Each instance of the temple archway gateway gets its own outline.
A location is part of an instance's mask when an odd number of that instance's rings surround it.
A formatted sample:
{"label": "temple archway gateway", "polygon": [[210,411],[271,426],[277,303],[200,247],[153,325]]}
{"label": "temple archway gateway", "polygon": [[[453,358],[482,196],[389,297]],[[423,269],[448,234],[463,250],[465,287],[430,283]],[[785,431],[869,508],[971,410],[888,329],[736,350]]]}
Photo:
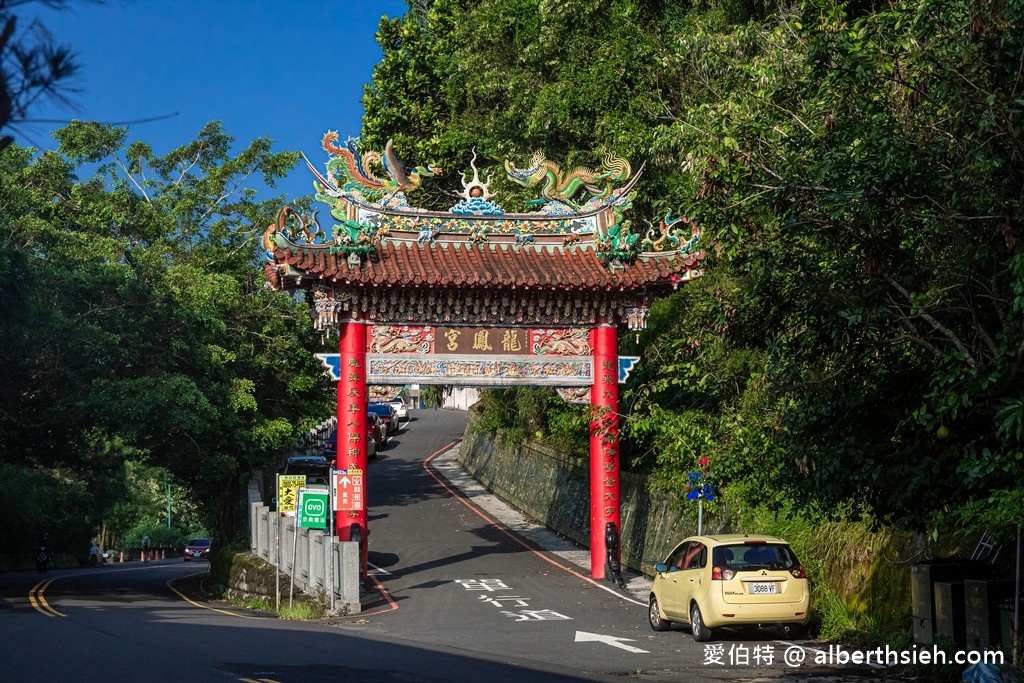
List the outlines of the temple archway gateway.
{"label": "temple archway gateway", "polygon": [[269,261],[264,271],[269,285],[280,290],[307,289],[317,329],[339,336],[339,354],[319,354],[338,383],[337,528],[342,541],[359,534],[362,569],[365,574],[367,538],[365,422],[369,389],[414,383],[487,387],[538,385],[555,387],[566,401],[592,405],[590,448],[590,511],[591,577],[606,578],[609,558],[619,567],[618,535],[620,531],[618,386],[632,360],[618,358],[618,334],[623,327],[638,333],[645,325],[651,302],[699,274],[704,252],[694,250],[700,230],[689,218],[668,216],[643,234],[632,233],[623,214],[631,208],[636,180],[627,161],[608,155],[599,170],[579,168],[565,174],[538,152],[524,169],[505,162],[507,178],[523,185],[540,185],[539,210],[508,214],[494,201],[489,186],[494,174],[481,181],[473,152],[470,181],[463,172],[461,200],[445,212],[410,207],[404,193],[441,169],[421,166],[407,171],[394,155],[390,140],[383,154],[362,150],[357,138],[340,145],[336,132],[327,132],[321,143],[329,157],[323,174],[305,160],[315,179],[316,199],[327,204],[336,223],[330,236],[318,225],[315,212],[304,216],[285,206],[263,236]]}

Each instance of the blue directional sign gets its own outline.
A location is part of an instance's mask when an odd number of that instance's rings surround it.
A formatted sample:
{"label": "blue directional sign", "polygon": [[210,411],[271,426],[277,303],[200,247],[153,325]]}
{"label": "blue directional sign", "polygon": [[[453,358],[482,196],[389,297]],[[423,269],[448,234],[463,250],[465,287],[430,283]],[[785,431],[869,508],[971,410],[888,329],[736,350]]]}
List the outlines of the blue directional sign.
{"label": "blue directional sign", "polygon": [[331,377],[335,381],[340,381],[341,375],[341,363],[340,354],[322,354],[314,354],[321,362],[328,371]]}
{"label": "blue directional sign", "polygon": [[623,384],[626,382],[631,372],[640,359],[637,357],[632,357],[620,356],[618,359],[618,383]]}

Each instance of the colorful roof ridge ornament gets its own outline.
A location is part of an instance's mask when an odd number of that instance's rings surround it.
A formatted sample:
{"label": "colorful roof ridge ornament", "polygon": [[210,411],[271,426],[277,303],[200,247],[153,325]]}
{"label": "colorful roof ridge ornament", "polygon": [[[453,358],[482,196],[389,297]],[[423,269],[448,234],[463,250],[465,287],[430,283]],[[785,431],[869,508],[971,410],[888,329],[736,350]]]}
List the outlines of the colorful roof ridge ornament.
{"label": "colorful roof ridge ornament", "polygon": [[473,170],[473,179],[467,182],[465,173],[461,173],[463,189],[461,195],[462,199],[449,210],[454,214],[465,215],[505,215],[503,209],[498,205],[490,200],[493,195],[489,190],[489,184],[493,178],[493,174],[488,174],[487,182],[482,182],[479,177],[479,173],[475,163],[477,156],[475,148],[472,149],[473,154],[470,165]]}
{"label": "colorful roof ridge ornament", "polygon": [[322,173],[306,158],[306,164],[315,177],[316,198],[330,206],[333,218],[388,228],[392,240],[431,243],[439,239],[476,243],[493,242],[526,245],[559,244],[564,240],[590,244],[610,227],[621,222],[623,213],[631,207],[639,172],[634,175],[627,160],[608,155],[597,172],[580,166],[565,174],[540,154],[534,155],[530,167],[520,170],[510,161],[504,164],[513,181],[523,185],[540,184],[543,206],[540,210],[523,213],[508,213],[494,200],[490,187],[493,173],[482,181],[475,148],[470,163],[473,177],[461,174],[463,187],[459,202],[447,211],[433,211],[409,206],[404,191],[418,187],[424,178],[439,174],[442,169],[432,166],[419,166],[408,172],[398,159],[390,140],[382,153],[362,149],[358,139],[349,138],[342,146],[335,131],[329,131],[322,140],[323,147],[331,156]]}
{"label": "colorful roof ridge ornament", "polygon": [[[338,132],[329,130],[322,138],[322,148],[331,155],[326,167],[327,177],[317,175],[321,185],[330,190],[355,193],[371,198],[395,194],[419,187],[424,177],[439,175],[442,171],[439,167],[419,166],[407,172],[405,167],[394,152],[392,140],[387,141],[384,153],[361,151],[359,138],[348,138],[343,146],[338,146]],[[387,174],[387,178],[378,177],[372,169],[375,164],[381,166]]]}
{"label": "colorful roof ridge ornament", "polygon": [[635,258],[638,252],[638,242],[640,235],[631,232],[629,219],[611,226],[602,236],[595,240],[595,249],[599,258],[605,261],[630,262]]}
{"label": "colorful roof ridge ornament", "polygon": [[681,254],[690,254],[697,243],[700,235],[700,229],[696,222],[685,215],[673,218],[669,209],[665,217],[656,228],[646,221],[648,227],[641,245],[642,250],[649,252],[660,252],[675,251]]}
{"label": "colorful roof ridge ornament", "polygon": [[379,228],[373,225],[366,225],[350,220],[344,220],[334,228],[334,245],[330,247],[330,253],[342,253],[350,256],[355,255],[361,256],[376,251],[379,241],[386,236],[387,228]]}
{"label": "colorful roof ridge ornament", "polygon": [[[539,153],[523,168],[504,162],[511,182],[538,189],[541,198],[523,212],[507,212],[492,195],[494,173],[489,172],[474,149],[454,207],[437,211],[410,206],[404,194],[441,170],[433,165],[405,167],[389,140],[382,153],[365,149],[356,138],[340,143],[336,132],[330,131],[321,140],[330,157],[320,171],[307,159],[317,199],[328,205],[335,225],[323,230],[314,211],[305,216],[285,206],[262,238],[270,263],[263,268],[269,286],[277,289],[322,288],[325,296],[316,302],[325,328],[332,327],[336,317],[363,313],[378,321],[403,322],[426,315],[445,321],[492,323],[503,311],[516,323],[537,323],[546,316],[518,291],[556,293],[564,299],[551,324],[584,325],[609,315],[625,326],[629,317],[624,310],[669,293],[684,282],[701,275],[704,251],[698,248],[699,228],[692,219],[667,213],[656,227],[644,220],[644,230],[634,234],[628,219],[643,166],[635,172],[626,160],[607,154],[597,170],[579,166],[566,173]],[[511,292],[510,303],[496,308],[476,301],[496,290]],[[380,308],[376,291],[401,289],[396,305]],[[458,289],[461,299],[441,305],[431,293]],[[646,321],[634,315],[634,328]]]}

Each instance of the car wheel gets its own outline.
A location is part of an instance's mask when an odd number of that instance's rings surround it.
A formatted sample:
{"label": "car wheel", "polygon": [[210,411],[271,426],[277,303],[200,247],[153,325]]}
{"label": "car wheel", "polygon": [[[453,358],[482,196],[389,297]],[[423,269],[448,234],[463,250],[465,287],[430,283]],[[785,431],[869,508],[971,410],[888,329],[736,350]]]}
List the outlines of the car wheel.
{"label": "car wheel", "polygon": [[649,609],[648,614],[650,627],[655,631],[661,632],[669,630],[671,623],[661,617],[657,598],[652,594],[649,599]]}
{"label": "car wheel", "polygon": [[711,630],[705,624],[698,606],[695,602],[691,607],[690,612],[690,619],[691,633],[695,641],[700,642],[705,642],[710,640],[712,634]]}

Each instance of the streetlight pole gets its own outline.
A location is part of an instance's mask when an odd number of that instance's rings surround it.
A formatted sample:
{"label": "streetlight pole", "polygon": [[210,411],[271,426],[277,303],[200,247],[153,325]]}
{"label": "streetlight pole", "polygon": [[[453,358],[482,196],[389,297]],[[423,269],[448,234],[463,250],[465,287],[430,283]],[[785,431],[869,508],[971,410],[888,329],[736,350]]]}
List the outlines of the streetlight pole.
{"label": "streetlight pole", "polygon": [[168,479],[167,486],[167,528],[171,530],[171,485]]}

